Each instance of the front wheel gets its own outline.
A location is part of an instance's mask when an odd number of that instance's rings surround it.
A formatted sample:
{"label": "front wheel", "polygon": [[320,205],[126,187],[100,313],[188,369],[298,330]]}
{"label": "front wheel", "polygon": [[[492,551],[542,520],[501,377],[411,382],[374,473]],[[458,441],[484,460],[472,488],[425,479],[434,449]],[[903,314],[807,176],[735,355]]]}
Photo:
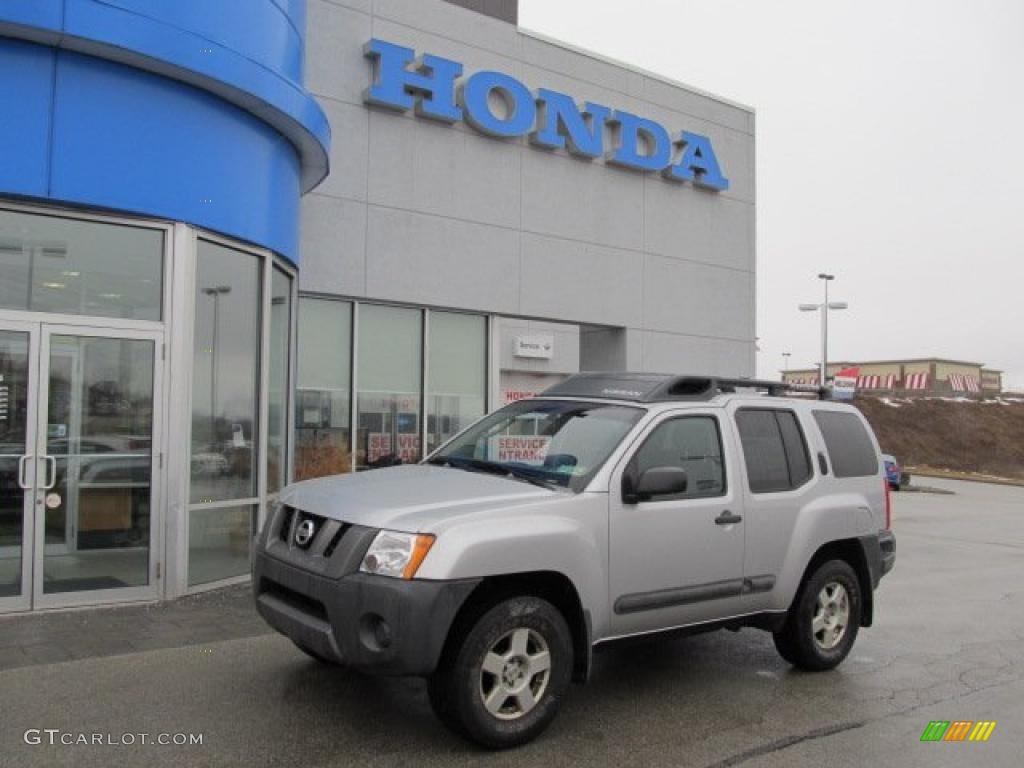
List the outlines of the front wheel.
{"label": "front wheel", "polygon": [[537,597],[523,596],[505,600],[491,608],[460,636],[452,638],[428,687],[432,707],[440,719],[453,730],[487,748],[500,749],[518,746],[531,740],[545,730],[554,718],[570,682],[573,656],[570,630],[563,616],[553,605]]}
{"label": "front wheel", "polygon": [[861,621],[862,599],[858,578],[851,566],[843,560],[832,560],[824,563],[808,576],[798,592],[782,629],[774,634],[775,645],[781,656],[795,666],[812,671],[828,670],[838,666],[848,655],[856,638]]}

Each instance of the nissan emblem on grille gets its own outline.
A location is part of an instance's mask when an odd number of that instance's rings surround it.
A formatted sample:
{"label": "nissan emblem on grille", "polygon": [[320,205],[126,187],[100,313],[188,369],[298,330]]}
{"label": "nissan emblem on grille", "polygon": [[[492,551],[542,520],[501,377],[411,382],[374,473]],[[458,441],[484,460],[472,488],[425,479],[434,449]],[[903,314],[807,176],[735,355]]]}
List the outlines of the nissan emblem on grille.
{"label": "nissan emblem on grille", "polygon": [[316,531],[316,525],[312,519],[304,519],[298,526],[295,531],[294,540],[296,545],[303,548],[307,547],[313,539]]}

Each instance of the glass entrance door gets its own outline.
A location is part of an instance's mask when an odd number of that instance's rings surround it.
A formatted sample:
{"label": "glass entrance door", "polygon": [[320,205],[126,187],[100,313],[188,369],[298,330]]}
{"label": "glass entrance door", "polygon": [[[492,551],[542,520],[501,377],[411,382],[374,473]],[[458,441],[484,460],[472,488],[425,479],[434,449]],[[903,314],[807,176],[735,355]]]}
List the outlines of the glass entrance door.
{"label": "glass entrance door", "polygon": [[160,433],[161,334],[154,332],[0,321],[0,612],[156,597],[156,559],[160,502]]}
{"label": "glass entrance door", "polygon": [[69,605],[116,599],[139,599],[155,594],[154,539],[157,533],[159,459],[160,409],[160,337],[157,333],[83,328],[76,326],[44,326],[41,335],[39,400],[36,443],[39,458],[36,483],[34,606]]}
{"label": "glass entrance door", "polygon": [[0,326],[0,611],[25,609],[30,606],[32,563],[32,522],[36,463],[34,459],[37,380],[38,328],[37,324],[2,322]]}

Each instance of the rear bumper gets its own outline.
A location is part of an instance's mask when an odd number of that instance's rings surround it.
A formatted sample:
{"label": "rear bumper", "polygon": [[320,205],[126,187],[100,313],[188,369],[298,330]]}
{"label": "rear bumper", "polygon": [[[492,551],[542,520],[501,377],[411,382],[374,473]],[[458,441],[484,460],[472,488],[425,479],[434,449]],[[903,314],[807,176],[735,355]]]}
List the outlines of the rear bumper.
{"label": "rear bumper", "polygon": [[891,571],[895,564],[895,536],[891,530],[882,530],[875,534],[867,535],[860,538],[871,579],[872,588],[877,588],[882,577]]}
{"label": "rear bumper", "polygon": [[891,571],[895,564],[896,553],[895,552],[895,537],[892,531],[884,530],[879,533],[878,539],[881,558],[880,564],[881,566],[879,579]]}
{"label": "rear bumper", "polygon": [[457,613],[480,580],[432,581],[403,580],[358,573],[334,579],[306,571],[272,557],[258,549],[253,560],[253,585],[256,608],[270,626],[311,651],[359,670],[382,675],[429,675],[436,667],[451,625]]}

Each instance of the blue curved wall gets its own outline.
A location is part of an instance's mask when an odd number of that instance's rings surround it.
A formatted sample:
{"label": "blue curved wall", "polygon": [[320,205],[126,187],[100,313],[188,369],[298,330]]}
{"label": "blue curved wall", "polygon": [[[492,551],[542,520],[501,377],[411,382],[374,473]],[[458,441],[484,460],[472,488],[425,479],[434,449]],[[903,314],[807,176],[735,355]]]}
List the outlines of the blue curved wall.
{"label": "blue curved wall", "polygon": [[326,176],[330,133],[325,115],[303,86],[305,0],[174,0],[5,0],[0,6],[0,126],[0,193],[116,210],[187,222],[273,249],[297,263],[299,198]]}

